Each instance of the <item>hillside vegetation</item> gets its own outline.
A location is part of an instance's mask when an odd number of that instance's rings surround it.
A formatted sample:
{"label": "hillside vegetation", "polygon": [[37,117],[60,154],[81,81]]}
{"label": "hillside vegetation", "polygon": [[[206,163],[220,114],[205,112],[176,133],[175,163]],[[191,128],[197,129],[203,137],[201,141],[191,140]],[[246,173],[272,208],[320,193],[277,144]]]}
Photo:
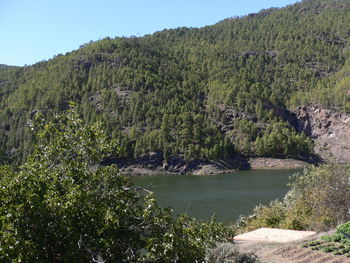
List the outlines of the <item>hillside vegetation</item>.
{"label": "hillside vegetation", "polygon": [[142,37],[105,39],[83,45],[79,49],[30,66],[22,67],[0,67],[0,136],[1,162],[23,163],[32,150],[34,139],[26,127],[29,119],[38,111],[48,115],[66,110],[70,101],[76,102],[78,111],[89,125],[102,120],[109,135],[121,143],[123,157],[131,160],[151,151],[161,151],[166,161],[172,156],[183,156],[184,160],[201,159],[213,160],[247,156],[288,157],[306,159],[312,154],[312,141],[303,132],[299,132],[279,115],[280,110],[290,110],[297,106],[315,104],[347,111],[350,107],[348,84],[349,76],[350,1],[310,0],[279,9],[273,8],[239,18],[228,18],[214,25],[201,28],[181,28],[166,30]]}

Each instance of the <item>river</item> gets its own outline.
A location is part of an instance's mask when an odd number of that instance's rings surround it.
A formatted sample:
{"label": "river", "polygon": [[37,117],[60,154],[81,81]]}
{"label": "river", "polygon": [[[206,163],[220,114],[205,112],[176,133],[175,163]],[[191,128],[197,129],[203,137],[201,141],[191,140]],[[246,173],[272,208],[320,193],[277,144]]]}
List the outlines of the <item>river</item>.
{"label": "river", "polygon": [[208,220],[216,213],[217,220],[226,224],[232,224],[238,219],[240,215],[248,215],[252,213],[254,207],[259,204],[267,204],[271,201],[284,196],[289,189],[287,185],[290,176],[299,170],[250,170],[248,171],[242,171],[230,174],[218,175],[195,176],[187,175],[170,175],[148,176],[133,177],[132,180],[136,185],[147,189],[154,192],[158,200],[162,207],[170,207],[174,210],[174,214],[185,213],[198,219]]}

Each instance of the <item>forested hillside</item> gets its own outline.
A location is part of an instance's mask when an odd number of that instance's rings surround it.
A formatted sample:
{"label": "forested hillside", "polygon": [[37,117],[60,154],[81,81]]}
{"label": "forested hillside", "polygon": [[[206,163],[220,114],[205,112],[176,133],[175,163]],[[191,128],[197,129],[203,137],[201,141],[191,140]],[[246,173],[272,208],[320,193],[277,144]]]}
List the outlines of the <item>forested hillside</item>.
{"label": "forested hillside", "polygon": [[182,28],[166,30],[142,37],[106,39],[82,45],[78,50],[26,67],[0,67],[0,136],[1,162],[22,163],[31,151],[34,140],[26,124],[37,110],[49,115],[67,109],[69,102],[74,101],[77,105],[77,109],[87,123],[102,121],[111,137],[120,141],[125,158],[132,159],[153,151],[162,152],[166,160],[172,156],[183,156],[185,160],[200,159],[229,159],[238,156],[254,156],[287,157],[306,159],[312,154],[312,141],[304,133],[297,130],[279,114],[284,110],[293,110],[296,106],[317,105],[350,111],[349,87],[350,49],[350,0],[309,0],[279,9],[272,8],[242,17],[225,19],[214,25],[201,28]]}

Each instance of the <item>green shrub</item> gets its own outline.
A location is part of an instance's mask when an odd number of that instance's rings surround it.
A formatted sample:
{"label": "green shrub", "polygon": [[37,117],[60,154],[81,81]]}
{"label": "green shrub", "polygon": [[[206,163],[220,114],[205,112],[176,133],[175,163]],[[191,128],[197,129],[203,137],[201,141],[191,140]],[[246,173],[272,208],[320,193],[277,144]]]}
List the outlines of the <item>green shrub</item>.
{"label": "green shrub", "polygon": [[265,227],[278,228],[285,218],[286,216],[286,211],[284,206],[282,202],[277,201],[273,201],[268,205],[260,205],[254,208],[254,212],[253,215],[246,217],[241,217],[237,226],[239,232],[247,232],[258,228]]}
{"label": "green shrub", "polygon": [[214,222],[199,222],[186,216],[173,217],[170,209],[161,209],[152,193],[137,190],[126,177],[120,176],[115,166],[101,166],[103,159],[118,152],[118,147],[105,136],[100,125],[86,126],[73,109],[66,113],[54,116],[49,123],[39,113],[31,126],[36,135],[38,143],[33,154],[24,165],[13,171],[6,167],[1,167],[0,188],[0,262],[89,262],[100,259],[110,262],[136,262],[146,260],[156,262],[192,262],[204,260],[206,250],[215,247],[216,242],[222,242],[233,236],[232,230]]}
{"label": "green shrub", "polygon": [[350,235],[350,221],[347,221],[349,222],[343,224],[338,227],[337,228],[337,233],[342,233],[340,232],[349,233]]}

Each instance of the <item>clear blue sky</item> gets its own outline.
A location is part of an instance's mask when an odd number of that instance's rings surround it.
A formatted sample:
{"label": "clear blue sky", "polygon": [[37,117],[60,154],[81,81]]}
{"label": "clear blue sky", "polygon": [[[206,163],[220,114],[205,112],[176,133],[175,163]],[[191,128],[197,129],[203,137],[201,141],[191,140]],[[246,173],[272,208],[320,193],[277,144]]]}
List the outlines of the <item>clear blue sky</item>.
{"label": "clear blue sky", "polygon": [[200,27],[213,24],[228,17],[245,15],[249,13],[257,12],[262,9],[273,7],[282,7],[299,1],[296,0],[160,0],[0,0],[0,64],[17,65],[32,64],[39,61],[48,59],[59,53],[66,53],[91,40],[98,40],[108,36],[112,38],[118,36],[140,36],[158,31],[167,28],[174,28],[183,26],[190,27]]}

